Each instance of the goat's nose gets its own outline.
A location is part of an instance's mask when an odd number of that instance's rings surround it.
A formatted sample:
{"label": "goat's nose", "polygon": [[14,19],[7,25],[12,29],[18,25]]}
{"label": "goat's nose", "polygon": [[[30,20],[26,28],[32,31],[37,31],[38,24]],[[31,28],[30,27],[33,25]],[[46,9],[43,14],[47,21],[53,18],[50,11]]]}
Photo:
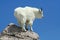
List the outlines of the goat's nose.
{"label": "goat's nose", "polygon": [[44,18],[44,16],[41,17]]}

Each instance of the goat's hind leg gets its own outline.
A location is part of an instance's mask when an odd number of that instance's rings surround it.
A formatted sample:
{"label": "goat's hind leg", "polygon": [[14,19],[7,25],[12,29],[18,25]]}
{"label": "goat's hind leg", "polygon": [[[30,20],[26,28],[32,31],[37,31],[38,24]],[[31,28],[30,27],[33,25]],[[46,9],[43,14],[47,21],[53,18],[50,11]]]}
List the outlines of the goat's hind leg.
{"label": "goat's hind leg", "polygon": [[25,23],[19,22],[19,24],[22,29],[22,31],[26,31],[25,27]]}
{"label": "goat's hind leg", "polygon": [[30,21],[30,31],[33,31],[32,24],[33,26],[33,21]]}
{"label": "goat's hind leg", "polygon": [[23,23],[20,25],[22,26],[22,30],[25,31],[26,31],[25,26],[25,24]]}

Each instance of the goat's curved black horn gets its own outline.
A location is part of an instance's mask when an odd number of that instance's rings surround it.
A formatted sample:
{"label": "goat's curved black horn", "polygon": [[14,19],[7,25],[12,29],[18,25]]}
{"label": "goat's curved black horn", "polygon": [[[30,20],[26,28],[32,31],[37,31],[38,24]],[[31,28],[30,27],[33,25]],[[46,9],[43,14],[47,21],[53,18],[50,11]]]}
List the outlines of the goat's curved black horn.
{"label": "goat's curved black horn", "polygon": [[44,9],[40,8],[42,12],[42,10]]}

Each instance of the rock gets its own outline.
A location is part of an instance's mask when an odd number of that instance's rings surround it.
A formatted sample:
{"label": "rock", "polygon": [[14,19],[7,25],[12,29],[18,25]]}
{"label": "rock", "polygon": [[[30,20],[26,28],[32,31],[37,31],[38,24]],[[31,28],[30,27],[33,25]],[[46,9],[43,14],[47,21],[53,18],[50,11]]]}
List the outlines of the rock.
{"label": "rock", "polygon": [[0,36],[0,40],[38,40],[39,39],[39,35],[37,33],[30,31],[26,31],[26,32],[22,30],[22,28],[12,23],[10,23],[4,30]]}
{"label": "rock", "polygon": [[13,34],[17,32],[19,33],[19,32],[23,31],[22,28],[12,23],[11,23],[4,29],[3,33],[8,34]]}

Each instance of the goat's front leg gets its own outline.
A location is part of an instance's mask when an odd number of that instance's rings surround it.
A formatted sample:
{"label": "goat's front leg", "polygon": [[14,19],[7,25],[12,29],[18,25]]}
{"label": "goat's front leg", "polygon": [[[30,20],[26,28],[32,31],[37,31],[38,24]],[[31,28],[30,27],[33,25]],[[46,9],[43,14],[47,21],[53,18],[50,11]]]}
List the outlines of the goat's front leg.
{"label": "goat's front leg", "polygon": [[25,27],[28,32],[28,28],[29,20],[26,20]]}
{"label": "goat's front leg", "polygon": [[25,23],[25,28],[28,32],[28,25],[29,24]]}

